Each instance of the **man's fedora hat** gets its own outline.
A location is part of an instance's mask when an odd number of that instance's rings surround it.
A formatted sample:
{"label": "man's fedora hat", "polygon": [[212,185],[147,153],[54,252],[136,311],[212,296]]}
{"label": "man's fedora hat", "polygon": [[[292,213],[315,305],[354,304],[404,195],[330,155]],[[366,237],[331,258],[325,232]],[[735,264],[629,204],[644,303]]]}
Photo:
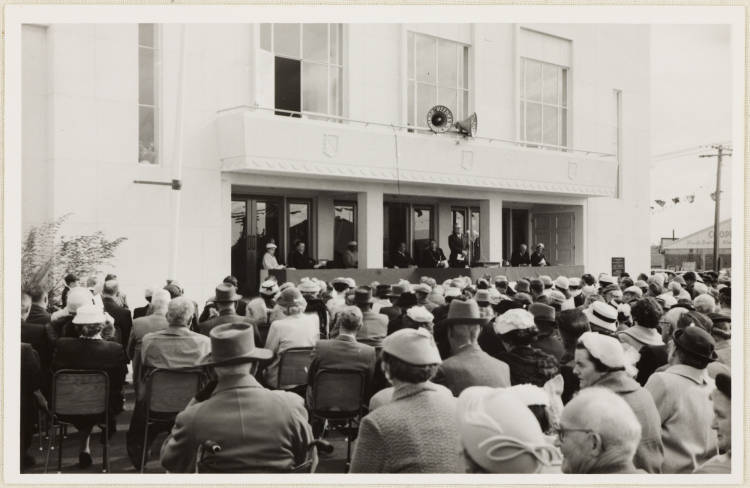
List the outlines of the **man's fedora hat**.
{"label": "man's fedora hat", "polygon": [[364,287],[360,287],[354,290],[354,304],[364,304],[373,303],[374,301],[372,294],[372,289]]}
{"label": "man's fedora hat", "polygon": [[692,324],[684,329],[679,329],[674,332],[674,345],[680,350],[694,357],[710,362],[717,360],[717,355],[715,351],[715,341],[708,332],[698,326]]}
{"label": "man's fedora hat", "polygon": [[211,301],[218,303],[235,302],[241,299],[243,297],[237,294],[235,287],[229,284],[223,283],[216,287],[215,294]]}
{"label": "man's fedora hat", "polygon": [[399,284],[398,284],[391,286],[391,290],[387,297],[398,298],[404,293],[408,291],[405,287]]}
{"label": "man's fedora hat", "polygon": [[461,324],[462,325],[469,325],[476,324],[483,325],[487,323],[487,319],[481,318],[478,303],[472,299],[467,300],[453,300],[450,305],[447,316],[442,322],[443,325],[448,326]]}
{"label": "man's fedora hat", "polygon": [[273,358],[273,352],[268,349],[255,347],[253,325],[243,322],[217,325],[208,333],[211,341],[211,353],[205,357],[197,366],[223,366],[241,364],[256,360],[267,360]]}

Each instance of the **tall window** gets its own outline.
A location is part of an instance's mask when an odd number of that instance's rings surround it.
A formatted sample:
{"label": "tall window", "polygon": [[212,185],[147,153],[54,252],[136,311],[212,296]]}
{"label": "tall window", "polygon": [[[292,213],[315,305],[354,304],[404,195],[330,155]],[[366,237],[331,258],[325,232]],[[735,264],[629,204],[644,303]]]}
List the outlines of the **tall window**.
{"label": "tall window", "polygon": [[[342,24],[302,24],[281,23],[277,24],[260,24],[260,43],[261,49],[274,53],[274,88],[275,108],[295,112],[307,112],[338,116],[342,115],[342,88],[343,72],[342,49]],[[289,112],[277,111],[276,115],[290,115]],[[298,114],[290,114],[298,118]]]}
{"label": "tall window", "polygon": [[408,54],[407,62],[408,66],[408,125],[426,128],[426,115],[431,107],[438,104],[447,106],[452,112],[456,121],[468,116],[469,84],[468,73],[469,47],[463,44],[409,31],[407,44]]}
{"label": "tall window", "polygon": [[138,162],[144,164],[158,164],[159,154],[157,129],[158,125],[158,68],[159,60],[157,34],[157,27],[153,24],[139,24],[138,28],[139,90],[138,98],[139,128]]}
{"label": "tall window", "polygon": [[521,140],[533,146],[538,144],[555,148],[563,148],[568,146],[567,125],[567,68],[549,63],[523,58],[521,66],[521,87],[520,118]]}
{"label": "tall window", "polygon": [[349,242],[357,239],[356,218],[356,204],[353,202],[334,202],[334,257],[340,257],[346,249]]}

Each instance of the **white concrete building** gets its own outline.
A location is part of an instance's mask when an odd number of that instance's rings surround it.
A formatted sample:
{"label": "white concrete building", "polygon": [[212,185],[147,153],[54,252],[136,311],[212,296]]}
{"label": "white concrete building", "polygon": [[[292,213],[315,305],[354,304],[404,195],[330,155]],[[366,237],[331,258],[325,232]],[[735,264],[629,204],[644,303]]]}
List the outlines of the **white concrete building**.
{"label": "white concrete building", "polygon": [[[297,238],[304,241],[312,258],[333,261],[349,239],[359,240],[359,268],[386,267],[389,253],[402,240],[416,256],[431,237],[448,253],[448,236],[456,222],[477,238],[474,261],[499,262],[521,243],[544,242],[552,264],[583,265],[588,272],[610,271],[610,257],[624,257],[628,272],[649,270],[649,26],[640,25],[564,24],[268,24],[176,25],[56,24],[23,26],[23,210],[23,229],[72,211],[66,235],[102,229],[109,237],[126,236],[115,263],[122,287],[135,299],[146,285],[175,277],[195,299],[209,295],[218,281],[231,272],[243,279],[246,294],[253,287],[259,254],[270,236],[277,241],[282,262]],[[458,121],[475,111],[479,117],[476,138],[426,131],[425,114],[435,103],[449,106]],[[166,182],[181,180],[181,190],[142,182]]]}

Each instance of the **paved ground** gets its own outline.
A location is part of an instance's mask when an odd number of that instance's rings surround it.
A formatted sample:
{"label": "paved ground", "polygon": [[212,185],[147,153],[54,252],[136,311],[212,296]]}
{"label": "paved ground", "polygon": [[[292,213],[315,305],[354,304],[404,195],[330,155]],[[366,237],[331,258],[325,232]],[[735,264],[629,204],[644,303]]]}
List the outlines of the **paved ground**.
{"label": "paved ground", "polygon": [[[137,472],[128,459],[125,446],[125,433],[127,432],[133,408],[134,400],[132,385],[127,385],[125,392],[126,403],[124,412],[117,417],[117,433],[111,438],[109,451],[111,472],[118,473],[133,473]],[[78,468],[78,434],[74,428],[70,426],[67,438],[63,441],[62,473],[97,473],[102,471],[102,448],[97,429],[91,439],[92,458],[94,462],[91,467],[84,470]],[[321,455],[317,472],[324,473],[340,473],[344,472],[346,461],[346,444],[342,435],[336,432],[326,436],[327,440],[334,446],[334,452],[328,455]],[[37,464],[25,473],[45,473],[44,469],[46,450],[46,441],[44,442],[45,450],[39,451],[39,438],[35,435],[30,453],[36,458]],[[145,472],[150,473],[165,473],[157,458],[153,457],[148,463]],[[47,473],[55,473],[57,466],[57,449],[50,453]],[[158,448],[164,438],[164,435],[158,437],[153,446],[152,453],[158,457]]]}

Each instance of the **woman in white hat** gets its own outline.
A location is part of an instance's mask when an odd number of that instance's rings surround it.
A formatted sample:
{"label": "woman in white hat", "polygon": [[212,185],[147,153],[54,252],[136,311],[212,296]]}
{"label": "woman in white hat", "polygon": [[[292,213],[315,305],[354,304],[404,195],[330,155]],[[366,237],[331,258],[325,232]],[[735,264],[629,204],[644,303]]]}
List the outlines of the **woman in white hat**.
{"label": "woman in white hat", "polygon": [[[107,373],[109,377],[109,436],[114,435],[116,422],[115,416],[123,410],[124,399],[122,393],[122,388],[127,370],[126,366],[128,361],[123,348],[118,342],[103,340],[102,335],[106,319],[102,309],[94,304],[81,306],[77,311],[72,323],[78,326],[79,338],[65,337],[58,339],[52,362],[52,370],[73,369],[99,370]],[[104,422],[103,416],[89,415],[70,415],[63,419],[72,423],[79,432],[79,467],[84,469],[92,465],[90,449],[90,436],[93,426]]]}
{"label": "woman in white hat", "polygon": [[394,387],[390,401],[369,413],[360,424],[358,439],[352,458],[350,473],[456,473],[463,472],[458,449],[458,433],[455,420],[456,412],[456,401],[449,389],[428,381],[434,376],[441,361],[434,339],[427,330],[406,328],[397,331],[383,340],[382,365],[385,375]]}
{"label": "woman in white hat", "polygon": [[277,249],[277,245],[272,242],[266,243],[266,250],[262,260],[262,269],[268,270],[277,269],[284,269],[285,266],[278,263],[275,253]]}

